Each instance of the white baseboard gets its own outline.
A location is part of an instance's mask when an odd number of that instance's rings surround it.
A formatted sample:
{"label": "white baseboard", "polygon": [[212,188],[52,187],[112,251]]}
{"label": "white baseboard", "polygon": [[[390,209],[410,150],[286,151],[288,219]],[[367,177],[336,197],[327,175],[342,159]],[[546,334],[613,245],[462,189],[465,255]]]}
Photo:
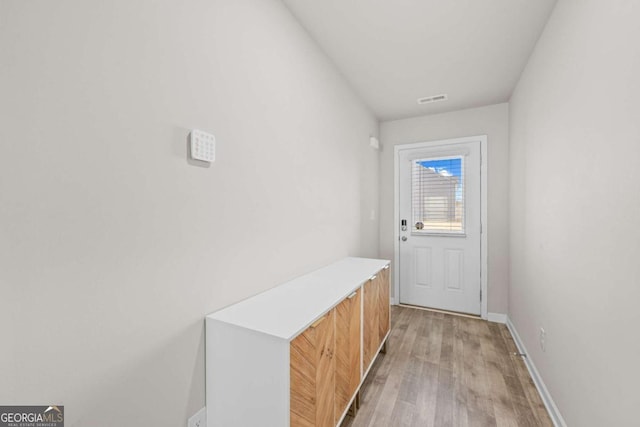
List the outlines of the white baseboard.
{"label": "white baseboard", "polygon": [[393,305],[397,305],[395,299],[396,298],[390,298],[390,304]]}
{"label": "white baseboard", "polygon": [[527,357],[522,357],[547,410],[553,422],[556,427],[567,427],[567,425],[559,411],[535,366],[533,362],[530,358],[526,349],[511,320],[507,316],[506,320],[506,324],[518,348],[519,352],[527,355]]}
{"label": "white baseboard", "polygon": [[487,320],[490,322],[505,324],[507,323],[507,316],[506,314],[498,313],[493,313],[489,312]]}

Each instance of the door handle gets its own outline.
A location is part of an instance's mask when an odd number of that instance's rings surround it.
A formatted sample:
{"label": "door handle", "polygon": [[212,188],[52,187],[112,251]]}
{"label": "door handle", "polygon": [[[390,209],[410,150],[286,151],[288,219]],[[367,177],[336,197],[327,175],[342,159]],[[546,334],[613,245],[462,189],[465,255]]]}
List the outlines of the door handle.
{"label": "door handle", "polygon": [[312,329],[314,329],[315,328],[327,318],[329,313],[327,313],[319,319],[314,322],[310,327]]}
{"label": "door handle", "polygon": [[402,236],[401,239],[403,241],[407,241],[408,238],[406,236]]}

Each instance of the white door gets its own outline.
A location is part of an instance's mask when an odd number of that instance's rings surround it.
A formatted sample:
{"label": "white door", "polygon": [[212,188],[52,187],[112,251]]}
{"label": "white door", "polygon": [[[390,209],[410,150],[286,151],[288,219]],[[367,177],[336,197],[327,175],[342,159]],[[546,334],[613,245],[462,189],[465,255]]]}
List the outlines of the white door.
{"label": "white door", "polygon": [[425,146],[398,150],[399,194],[399,261],[400,303],[480,315],[481,311],[481,154],[480,140],[467,142]]}

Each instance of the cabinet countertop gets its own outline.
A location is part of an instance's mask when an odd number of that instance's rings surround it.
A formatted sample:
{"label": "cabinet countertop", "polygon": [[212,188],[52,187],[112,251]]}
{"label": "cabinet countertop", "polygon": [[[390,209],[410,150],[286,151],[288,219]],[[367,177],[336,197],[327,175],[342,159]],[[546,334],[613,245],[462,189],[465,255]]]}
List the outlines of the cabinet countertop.
{"label": "cabinet countertop", "polygon": [[389,264],[388,260],[349,257],[275,287],[208,315],[207,319],[226,323],[273,336],[289,341],[309,326],[317,318],[339,303],[377,272]]}

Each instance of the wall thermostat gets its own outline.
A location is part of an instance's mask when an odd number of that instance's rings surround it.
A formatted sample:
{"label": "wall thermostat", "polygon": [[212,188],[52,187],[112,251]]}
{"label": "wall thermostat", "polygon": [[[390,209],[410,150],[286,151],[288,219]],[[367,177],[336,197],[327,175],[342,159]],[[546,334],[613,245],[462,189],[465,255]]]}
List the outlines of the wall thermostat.
{"label": "wall thermostat", "polygon": [[211,162],[215,162],[215,155],[216,141],[214,135],[200,130],[192,129],[190,136],[190,143],[191,157],[196,160]]}

